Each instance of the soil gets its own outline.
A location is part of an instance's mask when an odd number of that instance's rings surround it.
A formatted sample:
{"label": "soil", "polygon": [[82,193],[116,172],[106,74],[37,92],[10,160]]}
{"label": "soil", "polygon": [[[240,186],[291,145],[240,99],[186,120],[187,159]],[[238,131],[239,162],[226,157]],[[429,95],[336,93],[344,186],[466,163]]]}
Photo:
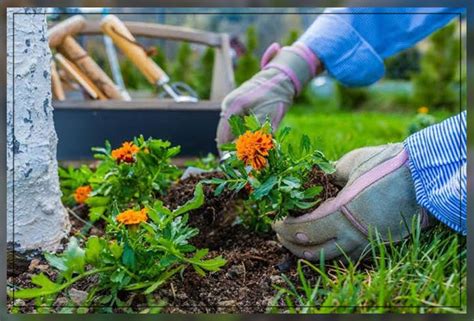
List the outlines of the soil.
{"label": "soil", "polygon": [[[214,196],[215,186],[210,184],[204,184],[203,189],[205,197],[205,202],[200,208],[189,213],[189,225],[198,228],[201,235],[205,235],[211,237],[215,231],[222,227],[229,225],[235,220],[235,200],[239,197],[236,193],[226,189],[218,196]],[[166,196],[162,199],[165,205],[171,209],[174,209],[192,199],[194,194],[195,186],[202,180],[214,178],[224,178],[224,174],[217,172],[205,173],[197,175],[193,175],[172,185]],[[205,247],[205,244],[200,240],[203,238],[196,238],[194,244],[198,247]]]}
{"label": "soil", "polygon": [[[165,301],[167,306],[161,312],[174,313],[257,313],[267,311],[271,304],[278,305],[280,310],[285,310],[284,302],[272,302],[277,292],[276,286],[286,286],[281,274],[285,274],[292,281],[297,281],[296,266],[296,258],[277,242],[274,233],[258,234],[245,229],[242,225],[235,225],[235,203],[242,196],[226,190],[218,197],[213,196],[214,189],[213,185],[204,185],[205,203],[201,208],[190,213],[190,225],[199,228],[201,232],[191,241],[195,246],[210,249],[209,258],[221,255],[227,260],[227,264],[218,272],[209,274],[205,277],[200,277],[190,267],[181,274],[176,276],[154,293],[156,302]],[[173,208],[183,204],[193,196],[195,186],[200,180],[223,175],[218,173],[208,173],[190,177],[173,185],[167,195],[163,200],[166,205]],[[43,258],[37,257],[30,264],[28,269],[16,275],[10,274],[7,279],[10,288],[14,285],[22,288],[31,287],[31,276],[41,271],[54,279],[56,275]],[[339,190],[324,173],[316,169],[311,172],[306,188],[317,184],[325,187],[319,197],[323,200],[334,196]],[[125,302],[129,302],[131,310],[138,311],[147,307],[143,295],[126,293],[120,298]],[[36,312],[33,300],[16,300],[15,305],[19,311],[26,313]],[[80,215],[71,215],[72,227],[72,235],[84,229],[85,225],[81,211]],[[90,291],[97,280],[91,278],[74,285],[74,290],[82,293]],[[63,293],[58,296],[53,306],[55,311],[59,311],[61,307],[68,304],[68,294]],[[91,231],[100,234],[101,226],[96,226]],[[306,275],[311,281],[317,275]],[[125,312],[121,309],[114,309],[113,312]],[[91,307],[88,312],[99,312]],[[7,308],[12,309],[12,301]]]}

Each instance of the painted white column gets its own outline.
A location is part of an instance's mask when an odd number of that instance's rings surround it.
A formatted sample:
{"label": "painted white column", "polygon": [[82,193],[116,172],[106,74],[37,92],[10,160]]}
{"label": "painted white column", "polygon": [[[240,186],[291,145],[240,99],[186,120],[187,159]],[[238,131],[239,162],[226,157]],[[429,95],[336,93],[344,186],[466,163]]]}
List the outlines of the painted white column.
{"label": "painted white column", "polygon": [[51,55],[47,39],[47,27],[45,9],[39,8],[8,8],[7,15],[7,182],[7,241],[17,243],[24,249],[40,248],[53,251],[57,249],[62,238],[68,235],[70,228],[68,215],[60,200],[61,195],[58,176],[58,167],[56,158],[57,136],[54,128],[51,89],[50,69]]}

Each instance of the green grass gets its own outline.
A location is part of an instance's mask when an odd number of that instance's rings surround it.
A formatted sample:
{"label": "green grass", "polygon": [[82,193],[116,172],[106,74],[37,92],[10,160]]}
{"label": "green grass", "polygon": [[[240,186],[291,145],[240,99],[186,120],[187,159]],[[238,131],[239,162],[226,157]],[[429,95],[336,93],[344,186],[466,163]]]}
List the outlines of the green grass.
{"label": "green grass", "polygon": [[310,313],[465,313],[466,301],[466,253],[465,238],[457,235],[440,225],[427,232],[420,231],[418,222],[414,222],[410,237],[399,244],[385,243],[376,237],[372,238],[365,258],[370,263],[358,261],[346,263],[334,262],[315,264],[302,260],[298,261],[297,269],[299,277],[295,283],[285,277],[286,284],[280,287],[272,305],[271,312]]}
{"label": "green grass", "polygon": [[[408,135],[408,127],[416,113],[349,112],[343,112],[335,110],[324,110],[319,113],[317,107],[298,105],[293,107],[283,120],[281,127],[288,126],[293,129],[288,140],[298,141],[302,134],[306,134],[314,141],[317,148],[325,153],[328,158],[333,160],[354,149],[365,146],[373,146],[393,142],[402,142]],[[446,112],[437,112],[433,114],[439,122],[452,115]]]}
{"label": "green grass", "polygon": [[[274,305],[280,304],[280,308],[272,308],[269,312],[310,313],[349,313],[354,312],[383,313],[387,312],[404,313],[465,313],[466,301],[466,240],[446,227],[439,225],[428,231],[420,231],[418,222],[413,222],[410,237],[400,244],[384,243],[374,237],[366,255],[369,261],[348,263],[332,262],[314,265],[300,259],[298,266],[299,277],[297,281],[287,281],[275,298]],[[392,142],[400,142],[409,135],[407,128],[416,113],[342,112],[333,110],[315,111],[315,107],[305,106],[295,106],[285,118],[283,124],[292,127],[292,137],[296,140],[302,134],[308,134],[317,144],[317,148],[324,152],[328,158],[335,160],[355,148]],[[433,115],[440,121],[450,116],[448,112],[438,112]]]}

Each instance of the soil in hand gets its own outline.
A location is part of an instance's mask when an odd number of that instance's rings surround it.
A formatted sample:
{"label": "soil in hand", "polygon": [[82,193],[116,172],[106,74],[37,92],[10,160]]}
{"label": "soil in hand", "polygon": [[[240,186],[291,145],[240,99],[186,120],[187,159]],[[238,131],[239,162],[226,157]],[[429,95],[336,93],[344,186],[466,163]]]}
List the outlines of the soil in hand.
{"label": "soil in hand", "polygon": [[319,202],[309,209],[292,210],[289,214],[290,216],[297,217],[305,214],[310,212],[314,210],[322,204],[326,200],[334,197],[338,194],[341,189],[342,188],[334,183],[334,177],[331,175],[326,174],[326,173],[317,167],[314,167],[311,172],[310,171],[307,178],[303,186],[306,189],[310,188],[314,186],[321,186],[322,188],[321,192],[316,196],[319,200]]}

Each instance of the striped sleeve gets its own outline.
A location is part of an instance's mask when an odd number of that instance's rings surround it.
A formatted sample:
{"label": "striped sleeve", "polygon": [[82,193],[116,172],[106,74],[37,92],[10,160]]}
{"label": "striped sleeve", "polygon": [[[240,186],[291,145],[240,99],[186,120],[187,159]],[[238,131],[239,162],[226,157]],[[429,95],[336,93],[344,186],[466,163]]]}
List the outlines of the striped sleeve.
{"label": "striped sleeve", "polygon": [[409,154],[409,165],[415,186],[417,202],[440,221],[461,234],[466,235],[467,231],[466,220],[467,211],[466,207],[467,201],[467,149],[466,144],[467,138],[466,111],[463,112],[440,123],[429,127],[414,134],[407,138],[404,145]]}

